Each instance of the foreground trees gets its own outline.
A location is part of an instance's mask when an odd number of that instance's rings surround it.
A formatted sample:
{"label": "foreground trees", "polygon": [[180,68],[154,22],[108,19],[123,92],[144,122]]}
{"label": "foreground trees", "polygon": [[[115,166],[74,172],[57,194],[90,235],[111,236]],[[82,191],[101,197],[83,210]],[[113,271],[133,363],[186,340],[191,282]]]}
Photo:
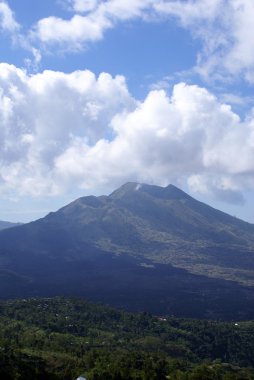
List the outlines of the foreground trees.
{"label": "foreground trees", "polygon": [[164,380],[168,379],[181,380],[235,380],[254,379],[254,343],[253,338],[254,322],[220,322],[156,317],[147,313],[133,314],[115,310],[76,299],[52,298],[0,302],[0,378],[17,380],[42,379],[63,380],[76,379],[81,373],[89,380]]}

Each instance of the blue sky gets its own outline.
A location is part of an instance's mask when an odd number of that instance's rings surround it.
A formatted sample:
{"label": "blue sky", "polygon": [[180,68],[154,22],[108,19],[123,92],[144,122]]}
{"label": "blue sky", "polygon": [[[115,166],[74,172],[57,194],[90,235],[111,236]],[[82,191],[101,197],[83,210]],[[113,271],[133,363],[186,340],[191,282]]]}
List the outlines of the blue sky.
{"label": "blue sky", "polygon": [[253,190],[254,186],[254,40],[250,32],[254,27],[254,2],[250,0],[48,0],[37,2],[30,0],[0,0],[0,211],[0,220],[29,221],[41,217],[80,196],[91,194],[107,194],[125,182],[132,181],[163,185],[173,183],[197,198],[240,218],[254,222]]}

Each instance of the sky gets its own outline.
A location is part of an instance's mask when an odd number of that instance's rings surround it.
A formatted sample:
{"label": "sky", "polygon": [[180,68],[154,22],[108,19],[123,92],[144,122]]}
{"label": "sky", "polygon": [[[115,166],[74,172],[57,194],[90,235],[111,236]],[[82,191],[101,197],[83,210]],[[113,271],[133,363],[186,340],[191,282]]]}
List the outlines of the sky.
{"label": "sky", "polygon": [[254,0],[42,0],[0,0],[0,220],[27,222],[42,217],[81,196],[107,194],[128,181],[165,186],[172,183],[196,198],[239,218],[254,223],[254,37]]}

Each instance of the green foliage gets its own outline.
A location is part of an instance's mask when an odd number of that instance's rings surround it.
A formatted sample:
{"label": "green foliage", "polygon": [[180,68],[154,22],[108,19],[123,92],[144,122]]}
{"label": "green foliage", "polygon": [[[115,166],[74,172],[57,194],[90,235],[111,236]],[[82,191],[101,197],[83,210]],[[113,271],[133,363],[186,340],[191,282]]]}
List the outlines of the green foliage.
{"label": "green foliage", "polygon": [[134,314],[116,310],[98,305],[94,305],[79,299],[55,298],[51,299],[25,299],[17,301],[0,302],[0,378],[6,380],[27,380],[32,379],[73,380],[83,373],[88,380],[167,380],[249,380],[254,379],[254,344],[253,340],[254,322],[227,323],[202,320],[194,320],[156,317],[146,313]]}

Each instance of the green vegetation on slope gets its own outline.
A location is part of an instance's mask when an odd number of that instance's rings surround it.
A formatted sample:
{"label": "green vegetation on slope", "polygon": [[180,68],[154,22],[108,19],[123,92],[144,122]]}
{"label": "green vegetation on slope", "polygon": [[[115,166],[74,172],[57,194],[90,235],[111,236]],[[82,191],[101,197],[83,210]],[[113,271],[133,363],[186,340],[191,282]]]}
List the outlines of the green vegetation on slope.
{"label": "green vegetation on slope", "polygon": [[88,380],[155,379],[195,380],[254,379],[254,343],[253,339],[254,322],[220,322],[159,317],[144,313],[136,314],[119,311],[98,305],[94,305],[82,300],[61,298],[24,300],[0,302],[0,378],[5,380],[54,379],[74,379],[83,373]]}

